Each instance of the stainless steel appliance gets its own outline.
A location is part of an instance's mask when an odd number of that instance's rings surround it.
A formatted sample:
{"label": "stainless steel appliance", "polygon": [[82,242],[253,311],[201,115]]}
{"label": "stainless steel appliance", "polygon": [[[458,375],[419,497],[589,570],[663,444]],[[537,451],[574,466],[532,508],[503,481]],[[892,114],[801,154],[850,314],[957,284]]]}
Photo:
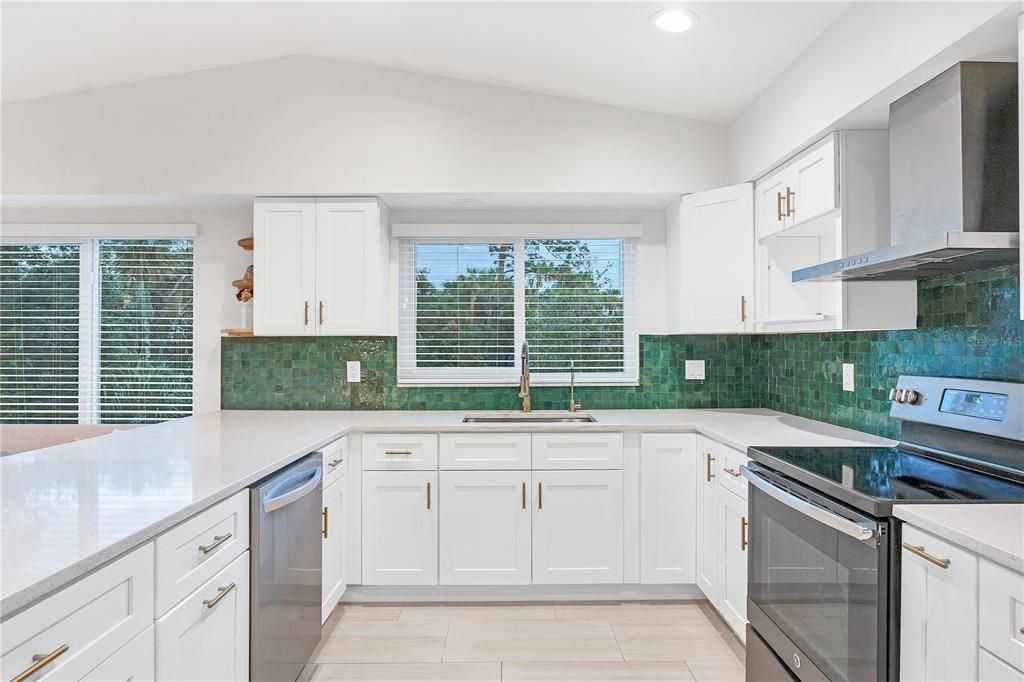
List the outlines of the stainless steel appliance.
{"label": "stainless steel appliance", "polygon": [[794,271],[793,282],[816,280],[890,280],[913,279],[1015,263],[1019,258],[1018,82],[1017,63],[961,62],[889,106],[891,246]]}
{"label": "stainless steel appliance", "polygon": [[321,567],[322,453],[313,453],[300,461],[251,488],[251,595],[250,618],[250,679],[279,682],[295,681],[321,638]]}
{"label": "stainless steel appliance", "polygon": [[893,504],[1024,502],[1024,384],[903,376],[891,394],[891,415],[902,420],[901,442],[896,447],[749,448],[752,462],[741,471],[750,483],[749,498],[747,679],[865,681],[898,679],[899,603],[901,523],[891,515]]}

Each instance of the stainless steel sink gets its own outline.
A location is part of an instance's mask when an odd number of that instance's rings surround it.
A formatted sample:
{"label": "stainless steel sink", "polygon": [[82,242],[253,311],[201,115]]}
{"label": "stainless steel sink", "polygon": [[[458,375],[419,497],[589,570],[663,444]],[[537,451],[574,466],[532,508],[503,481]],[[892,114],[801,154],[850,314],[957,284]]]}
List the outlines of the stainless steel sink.
{"label": "stainless steel sink", "polygon": [[464,417],[463,423],[485,423],[518,424],[594,423],[597,421],[593,416],[583,413],[513,413],[469,414]]}

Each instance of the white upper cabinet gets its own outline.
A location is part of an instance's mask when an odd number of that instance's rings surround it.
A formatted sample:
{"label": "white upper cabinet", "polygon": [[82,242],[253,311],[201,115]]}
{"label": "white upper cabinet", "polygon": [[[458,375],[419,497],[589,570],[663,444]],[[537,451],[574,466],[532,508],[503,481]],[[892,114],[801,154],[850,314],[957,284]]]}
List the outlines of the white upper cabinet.
{"label": "white upper cabinet", "polygon": [[259,199],[254,202],[254,275],[254,333],[258,335],[310,335],[315,333],[315,324],[310,324],[311,307],[315,301],[315,255],[316,251],[315,204],[313,199],[263,200]]}
{"label": "white upper cabinet", "polygon": [[286,199],[257,199],[254,203],[254,334],[259,335],[379,335],[388,332],[389,235],[387,209],[380,201],[370,198],[290,198]]}
{"label": "white upper cabinet", "polygon": [[916,323],[916,282],[792,282],[792,271],[890,245],[888,132],[883,130],[832,132],[757,181],[754,189],[757,198],[755,266],[756,330],[770,332],[792,331],[913,328]]}
{"label": "white upper cabinet", "polygon": [[753,329],[754,263],[754,190],[752,182],[686,195],[667,212],[667,270],[669,282],[670,328],[671,333],[711,333],[748,331]]}

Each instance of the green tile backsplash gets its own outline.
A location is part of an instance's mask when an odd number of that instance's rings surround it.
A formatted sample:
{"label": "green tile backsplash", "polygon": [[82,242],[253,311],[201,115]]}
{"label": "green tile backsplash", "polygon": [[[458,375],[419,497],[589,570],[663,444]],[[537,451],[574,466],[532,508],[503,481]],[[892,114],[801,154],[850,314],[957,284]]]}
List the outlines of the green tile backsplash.
{"label": "green tile backsplash", "polygon": [[[582,387],[576,392],[585,409],[636,408],[766,407],[888,436],[897,436],[898,425],[888,418],[887,392],[900,373],[990,378],[1024,382],[1023,322],[1018,319],[1020,284],[1016,267],[1006,267],[923,281],[918,286],[918,330],[749,335],[641,336],[640,386],[630,387]],[[224,338],[222,343],[222,408],[227,409],[517,409],[516,388],[397,387],[395,337]],[[535,409],[565,409],[569,390],[561,387],[535,387],[532,392]],[[706,381],[683,381],[683,359],[706,359]],[[856,362],[857,383],[855,392],[841,391],[841,363]],[[362,383],[349,385],[344,379],[346,360],[362,360]]]}

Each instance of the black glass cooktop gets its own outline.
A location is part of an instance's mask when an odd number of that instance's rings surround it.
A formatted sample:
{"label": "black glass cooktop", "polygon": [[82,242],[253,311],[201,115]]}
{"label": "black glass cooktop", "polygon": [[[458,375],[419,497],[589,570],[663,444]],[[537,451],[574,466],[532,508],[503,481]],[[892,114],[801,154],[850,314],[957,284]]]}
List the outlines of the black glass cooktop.
{"label": "black glass cooktop", "polygon": [[979,472],[896,448],[825,447],[821,448],[798,447],[794,448],[765,447],[749,449],[749,454],[756,462],[805,484],[821,493],[838,499],[877,516],[889,515],[892,504],[921,503],[1024,502],[1024,481],[1017,482]]}

